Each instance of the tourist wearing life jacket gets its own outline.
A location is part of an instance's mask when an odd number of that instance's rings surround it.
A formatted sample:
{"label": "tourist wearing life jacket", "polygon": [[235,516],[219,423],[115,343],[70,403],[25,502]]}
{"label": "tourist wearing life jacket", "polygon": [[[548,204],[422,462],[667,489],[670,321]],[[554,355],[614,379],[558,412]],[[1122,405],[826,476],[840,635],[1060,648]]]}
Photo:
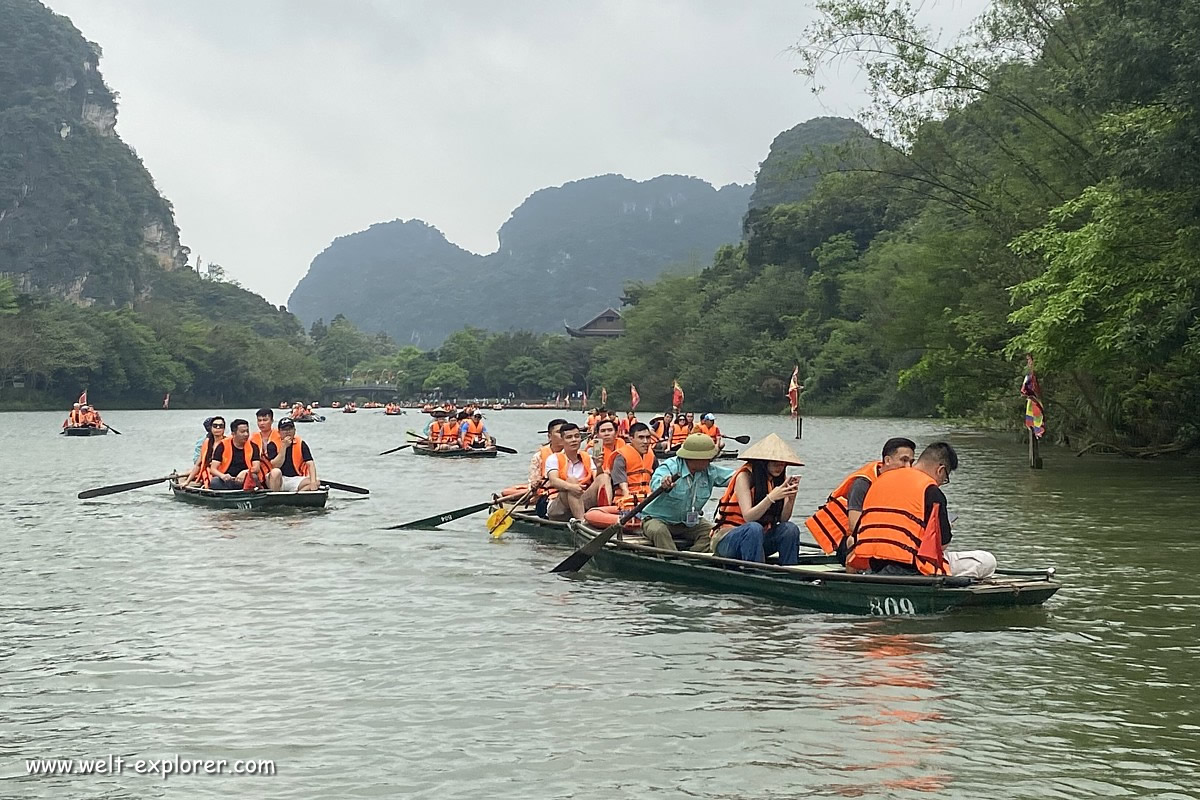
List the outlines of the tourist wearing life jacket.
{"label": "tourist wearing life jacket", "polygon": [[79,426],[81,424],[80,413],[81,404],[77,402],[73,404],[73,406],[62,426],[63,428]]}
{"label": "tourist wearing life jacket", "polygon": [[624,419],[621,419],[618,428],[618,434],[627,439],[630,437],[632,427],[638,420],[633,410],[630,410]]}
{"label": "tourist wearing life jacket", "polygon": [[715,517],[715,529],[712,534],[712,552],[724,558],[765,563],[767,555],[777,552],[779,565],[794,565],[798,563],[800,529],[790,520],[799,486],[800,476],[787,477],[787,465],[803,466],[803,462],[779,436],[773,433],[757,442],[740,455],[746,464],[736,471],[719,502]]}
{"label": "tourist wearing life jacket", "polygon": [[733,473],[732,469],[711,462],[718,454],[715,443],[707,436],[697,433],[688,436],[675,455],[659,464],[651,477],[650,488],[652,492],[662,486],[667,487],[668,492],[652,500],[642,511],[642,534],[651,541],[652,546],[664,549],[676,550],[682,545],[695,552],[710,552],[710,534],[713,526],[702,516],[703,508],[710,498],[714,488],[726,485]]}
{"label": "tourist wearing life jacket", "polygon": [[265,449],[266,458],[269,468],[266,485],[272,491],[296,492],[317,490],[320,485],[315,463],[308,444],[296,435],[294,420],[286,417],[280,420],[277,433],[279,442],[269,441]]}
{"label": "tourist wearing life jacket", "polygon": [[673,449],[679,447],[685,441],[692,431],[692,427],[687,418],[683,415],[678,415],[670,427],[669,447]]}
{"label": "tourist wearing life jacket", "polygon": [[[260,454],[267,454],[267,444],[274,443],[278,450],[281,439],[278,431],[274,430],[274,419],[273,410],[265,407],[259,409],[256,413],[256,419],[257,431],[250,436],[250,441],[258,447]],[[265,485],[270,469],[268,459],[264,458],[260,466],[260,484]]]}
{"label": "tourist wearing life jacket", "polygon": [[423,443],[431,446],[440,444],[442,439],[442,424],[446,418],[446,413],[440,409],[436,409],[430,412],[432,418],[426,425],[423,431],[425,442]]}
{"label": "tourist wearing life jacket", "polygon": [[611,474],[612,461],[616,456],[618,449],[625,442],[617,437],[616,425],[612,419],[604,418],[597,423],[596,434],[591,453],[593,460],[598,466],[599,470]]}
{"label": "tourist wearing life jacket", "polygon": [[[460,423],[459,434],[460,446],[465,450],[473,447],[486,448],[490,443],[490,438],[486,432],[486,427],[482,420],[482,413],[478,410],[474,410],[470,417],[465,419]],[[464,415],[468,412],[464,411]]]}
{"label": "tourist wearing life jacket", "polygon": [[249,422],[243,419],[234,419],[230,426],[232,436],[216,444],[208,470],[208,488],[220,490],[239,489],[250,489],[259,486],[261,451],[250,441]]}
{"label": "tourist wearing life jacket", "polygon": [[717,445],[719,450],[723,448],[723,438],[720,430],[716,423],[714,414],[708,413],[703,416],[701,421],[696,430],[711,437]]}
{"label": "tourist wearing life jacket", "polygon": [[877,477],[866,494],[857,531],[846,562],[848,568],[856,571],[888,575],[949,575],[985,578],[994,573],[997,562],[992,554],[981,550],[944,553],[943,548],[952,537],[946,497],[941,487],[949,484],[951,473],[958,467],[958,457],[952,446],[944,442],[936,442],[926,447],[911,469],[894,469]]}
{"label": "tourist wearing life jacket", "polygon": [[558,428],[565,448],[560,452],[549,456],[546,461],[544,476],[553,493],[547,507],[547,518],[553,520],[583,519],[586,511],[599,505],[598,498],[602,492],[607,496],[611,495],[611,487],[608,475],[597,470],[589,454],[581,450],[582,434],[578,425],[568,422]]}
{"label": "tourist wearing life jacket", "polygon": [[651,419],[649,426],[652,438],[652,447],[661,455],[666,453],[669,445],[671,426],[675,416],[670,412],[665,412],[662,416]]}
{"label": "tourist wearing life jacket", "polygon": [[828,554],[837,554],[843,563],[849,546],[848,536],[855,530],[862,512],[863,501],[873,481],[880,475],[893,469],[910,467],[915,459],[915,441],[902,437],[893,437],[885,442],[882,451],[882,460],[869,462],[853,472],[838,485],[816,512],[805,521],[805,525],[815,542]]}
{"label": "tourist wearing life jacket", "polygon": [[206,434],[195,444],[193,459],[193,464],[188,474],[182,481],[182,485],[207,485],[208,467],[217,443],[224,439],[226,423],[224,417],[214,416],[204,420],[203,424]]}
{"label": "tourist wearing life jacket", "polygon": [[650,493],[650,480],[657,465],[656,456],[651,447],[651,434],[648,425],[635,421],[631,426],[629,436],[629,443],[618,446],[609,471],[617,505],[624,511],[632,508]]}
{"label": "tourist wearing life jacket", "polygon": [[[545,432],[548,438],[547,444],[541,446],[531,457],[528,474],[528,486],[537,486],[543,480],[547,460],[550,456],[563,451],[563,443],[560,431],[561,426],[568,421],[559,417],[550,421]],[[543,484],[541,488],[535,491],[536,503],[535,513],[544,518],[546,514],[549,497],[551,493],[548,485]]]}

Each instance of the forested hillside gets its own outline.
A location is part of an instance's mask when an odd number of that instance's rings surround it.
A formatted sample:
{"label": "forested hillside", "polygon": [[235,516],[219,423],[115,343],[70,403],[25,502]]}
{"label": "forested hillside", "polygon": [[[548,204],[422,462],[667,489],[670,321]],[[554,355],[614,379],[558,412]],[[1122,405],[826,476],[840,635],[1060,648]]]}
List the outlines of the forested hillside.
{"label": "forested hillside", "polygon": [[186,266],[187,252],[179,243],[170,205],[159,193],[137,155],[116,135],[116,104],[99,71],[100,48],[86,41],[68,19],[31,0],[0,0],[0,406],[19,407],[69,403],[85,387],[92,399],[108,408],[118,404],[157,406],[168,391],[175,402],[250,402],[315,393],[323,381],[321,362],[295,318],[256,295],[219,279],[222,270],[214,265],[203,277]]}
{"label": "forested hillside", "polygon": [[159,194],[139,158],[115,133],[116,102],[97,70],[101,49],[85,40],[69,21],[31,0],[0,0],[0,274],[8,275],[21,290],[109,306],[125,303],[144,293],[154,271],[178,268],[186,263],[169,205]]}
{"label": "forested hillside", "polygon": [[720,244],[737,241],[750,187],[731,185],[718,190],[700,179],[665,175],[641,183],[615,175],[604,175],[534,192],[499,230],[499,250],[485,257],[471,254],[446,241],[438,230],[418,220],[382,223],[338,239],[316,257],[289,299],[289,309],[308,322],[343,314],[360,328],[384,331],[401,341],[436,347],[450,332],[469,324],[496,330],[561,331],[564,320],[582,323],[606,306],[617,303],[625,280],[656,278],[667,266],[692,263],[697,270]]}
{"label": "forested hillside", "polygon": [[910,19],[878,0],[827,0],[798,48],[812,76],[847,58],[863,67],[874,97],[862,118],[888,148],[846,148],[836,156],[844,171],[824,178],[806,203],[775,205],[749,223],[745,243],[720,249],[711,266],[697,276],[673,278],[632,290],[625,339],[598,347],[592,380],[612,386],[634,381],[660,405],[677,376],[697,407],[780,409],[791,365],[800,363],[809,410],[1019,419],[1017,392],[1026,352],[1035,357],[1047,395],[1050,430],[1076,432],[1132,455],[1185,451],[1200,444],[1194,410],[1200,406],[1200,249],[1197,102],[1200,98],[1200,5],[1174,2],[998,2],[961,41],[940,45]]}

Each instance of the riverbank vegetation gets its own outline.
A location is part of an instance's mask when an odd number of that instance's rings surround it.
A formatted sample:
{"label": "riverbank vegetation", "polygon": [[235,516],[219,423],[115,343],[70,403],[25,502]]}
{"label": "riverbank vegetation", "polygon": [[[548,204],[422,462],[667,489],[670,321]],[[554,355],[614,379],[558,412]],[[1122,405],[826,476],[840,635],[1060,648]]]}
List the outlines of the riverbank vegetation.
{"label": "riverbank vegetation", "polygon": [[744,243],[720,250],[704,273],[631,288],[625,339],[600,345],[592,382],[668,386],[676,376],[701,405],[778,410],[791,365],[800,363],[810,410],[1019,419],[1018,390],[1026,353],[1033,353],[1046,391],[1051,430],[1078,433],[1134,456],[1183,451],[1200,445],[1193,409],[1200,407],[1200,248],[1197,103],[1200,97],[1200,6],[1180,2],[1000,0],[959,40],[944,43],[915,23],[911,6],[875,0],[827,0],[797,49],[807,73],[818,85],[824,70],[848,61],[862,67],[873,99],[861,116],[875,143],[856,143],[828,156],[842,168],[823,179],[808,202],[759,209],[747,217]]}

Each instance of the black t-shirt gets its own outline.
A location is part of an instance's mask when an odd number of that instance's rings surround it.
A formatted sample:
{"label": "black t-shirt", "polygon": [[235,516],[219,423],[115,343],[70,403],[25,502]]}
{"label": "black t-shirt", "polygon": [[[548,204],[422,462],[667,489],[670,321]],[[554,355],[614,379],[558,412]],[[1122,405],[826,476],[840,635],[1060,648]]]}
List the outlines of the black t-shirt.
{"label": "black t-shirt", "polygon": [[[298,475],[293,463],[290,448],[296,446],[294,441],[285,456],[280,468],[283,475],[287,477],[297,477]],[[307,441],[301,441],[301,464],[306,463],[313,460]],[[279,453],[277,445],[272,441],[267,444],[267,458],[273,462]]]}
{"label": "black t-shirt", "polygon": [[[227,439],[218,444],[211,459],[219,463],[224,459],[226,446],[233,447],[232,460],[226,473],[235,477],[243,471],[249,469],[250,465],[245,463],[244,449],[234,446],[231,440]],[[260,460],[261,456],[258,446],[250,442],[253,460]]]}

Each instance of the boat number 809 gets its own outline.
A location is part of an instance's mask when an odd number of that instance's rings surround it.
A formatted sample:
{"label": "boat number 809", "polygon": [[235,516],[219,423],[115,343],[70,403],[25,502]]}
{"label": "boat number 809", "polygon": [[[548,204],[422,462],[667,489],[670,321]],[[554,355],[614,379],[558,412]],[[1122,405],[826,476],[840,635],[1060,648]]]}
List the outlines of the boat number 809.
{"label": "boat number 809", "polygon": [[870,615],[878,616],[911,615],[917,613],[911,599],[903,598],[897,600],[891,597],[882,598],[870,597],[869,602]]}

